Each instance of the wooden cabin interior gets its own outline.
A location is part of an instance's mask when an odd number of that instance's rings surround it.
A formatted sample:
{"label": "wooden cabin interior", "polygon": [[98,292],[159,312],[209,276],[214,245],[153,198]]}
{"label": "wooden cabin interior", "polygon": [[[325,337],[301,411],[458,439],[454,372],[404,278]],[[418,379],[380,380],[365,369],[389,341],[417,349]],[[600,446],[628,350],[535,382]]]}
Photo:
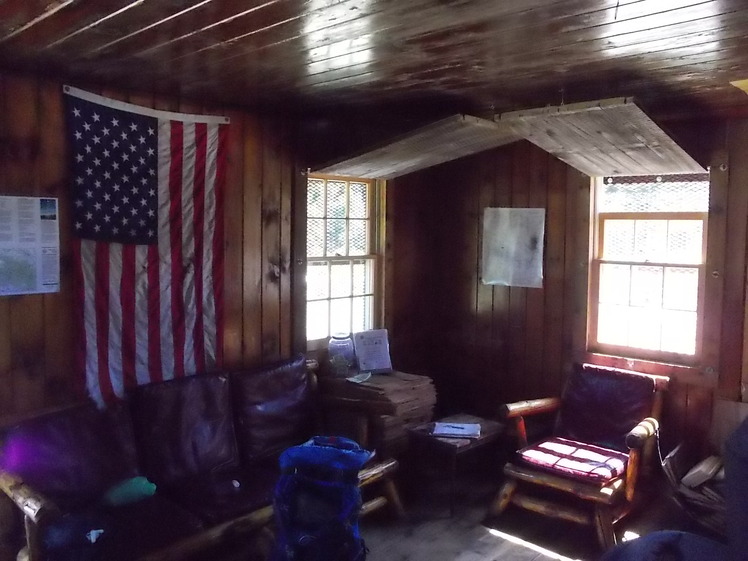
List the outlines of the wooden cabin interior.
{"label": "wooden cabin interior", "polygon": [[[0,420],[4,424],[85,398],[83,374],[75,367],[75,327],[71,180],[62,88],[67,85],[152,109],[230,117],[225,174],[222,364],[225,369],[241,369],[316,350],[307,344],[307,179],[322,171],[350,178],[349,170],[371,169],[367,178],[376,186],[376,278],[370,327],[388,329],[393,364],[399,370],[433,378],[438,392],[437,414],[464,412],[496,419],[502,403],[558,395],[574,362],[590,362],[671,377],[660,422],[663,452],[686,440],[707,452],[716,404],[737,411],[748,398],[748,258],[748,6],[741,0],[257,0],[0,0],[0,195],[52,197],[60,199],[61,288],[56,293],[0,296]],[[593,211],[596,176],[538,146],[533,134],[518,134],[460,150],[472,141],[453,131],[427,128],[458,114],[500,127],[511,113],[585,105],[590,108],[615,97],[633,101],[657,133],[674,144],[687,169],[632,173],[641,154],[629,146],[618,146],[619,158],[604,176],[708,172],[708,215],[700,283],[695,351],[687,356],[603,352],[590,343],[596,216]],[[481,281],[482,219],[485,207],[545,209],[542,288],[490,285]],[[420,142],[407,143],[409,133],[436,130]],[[626,132],[631,122],[609,121]],[[384,161],[366,166],[377,155]]]}

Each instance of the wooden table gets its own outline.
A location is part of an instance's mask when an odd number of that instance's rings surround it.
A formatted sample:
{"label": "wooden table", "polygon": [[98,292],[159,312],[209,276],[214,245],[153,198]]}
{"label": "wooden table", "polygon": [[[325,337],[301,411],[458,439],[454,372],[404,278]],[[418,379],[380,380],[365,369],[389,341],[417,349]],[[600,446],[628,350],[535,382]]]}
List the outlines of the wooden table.
{"label": "wooden table", "polygon": [[437,454],[442,454],[447,456],[449,460],[450,482],[449,505],[450,503],[450,516],[454,516],[454,500],[458,458],[468,452],[497,442],[504,432],[505,426],[501,423],[467,414],[455,414],[439,420],[437,422],[456,423],[476,423],[481,425],[480,436],[473,438],[440,437],[432,434],[434,422],[424,423],[407,428],[410,438],[416,443],[420,443],[425,449]]}

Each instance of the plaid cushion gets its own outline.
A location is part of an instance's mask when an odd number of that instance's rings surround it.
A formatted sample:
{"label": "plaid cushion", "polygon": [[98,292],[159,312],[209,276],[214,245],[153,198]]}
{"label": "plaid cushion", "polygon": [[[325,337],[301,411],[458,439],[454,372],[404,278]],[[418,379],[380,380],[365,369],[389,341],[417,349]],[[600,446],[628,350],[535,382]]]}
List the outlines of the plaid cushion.
{"label": "plaid cushion", "polygon": [[538,467],[560,474],[591,482],[604,483],[625,473],[628,458],[627,454],[593,445],[579,442],[558,437],[554,437],[520,450],[518,454],[523,461]]}

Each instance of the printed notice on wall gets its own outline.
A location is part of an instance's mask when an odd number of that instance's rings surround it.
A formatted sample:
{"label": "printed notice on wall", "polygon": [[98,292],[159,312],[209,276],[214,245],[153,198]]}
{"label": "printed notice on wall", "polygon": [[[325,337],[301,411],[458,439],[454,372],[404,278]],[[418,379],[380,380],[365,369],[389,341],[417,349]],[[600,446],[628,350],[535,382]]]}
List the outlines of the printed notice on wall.
{"label": "printed notice on wall", "polygon": [[482,280],[483,284],[538,288],[542,287],[543,273],[543,253],[545,208],[485,208],[484,213],[482,247]]}
{"label": "printed notice on wall", "polygon": [[11,295],[58,292],[60,283],[59,240],[59,222],[58,199],[51,198],[0,196],[0,296]]}

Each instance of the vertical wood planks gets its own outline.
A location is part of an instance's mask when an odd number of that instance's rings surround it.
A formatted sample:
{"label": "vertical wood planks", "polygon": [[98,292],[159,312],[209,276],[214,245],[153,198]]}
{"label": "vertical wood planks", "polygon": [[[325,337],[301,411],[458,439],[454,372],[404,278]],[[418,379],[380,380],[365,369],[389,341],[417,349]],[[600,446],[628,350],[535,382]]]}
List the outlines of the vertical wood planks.
{"label": "vertical wood planks", "polygon": [[[545,397],[545,378],[546,374],[543,369],[543,359],[546,343],[545,332],[544,293],[548,288],[548,284],[545,278],[540,288],[526,288],[526,334],[527,378],[530,382],[526,394],[528,399]],[[530,152],[529,185],[528,199],[527,203],[529,208],[546,208],[547,201],[548,168],[550,155],[533,145]],[[545,240],[541,240],[543,259],[545,263],[548,258],[548,250]],[[546,209],[546,216],[545,221],[547,226],[548,218]]]}
{"label": "vertical wood planks", "polygon": [[243,170],[243,260],[242,264],[243,294],[243,366],[248,366],[260,363],[262,359],[262,292],[263,262],[262,240],[263,222],[262,205],[263,183],[263,131],[260,119],[252,115],[245,115],[244,123]]}
{"label": "vertical wood planks", "polygon": [[262,127],[263,135],[262,218],[262,335],[261,345],[263,361],[271,361],[280,358],[281,347],[280,320],[281,281],[281,151],[282,133],[274,122],[264,118]]}
{"label": "vertical wood planks", "polygon": [[[13,382],[11,368],[11,355],[12,351],[11,342],[10,307],[10,297],[0,297],[0,411],[7,412],[13,411]],[[0,177],[6,178],[8,171],[8,161],[10,154],[9,138],[6,131],[8,130],[7,124],[9,109],[8,97],[6,90],[7,77],[0,73]],[[0,194],[10,194],[4,187]]]}
{"label": "vertical wood planks", "polygon": [[74,343],[74,332],[62,318],[72,318],[73,310],[71,276],[71,240],[72,228],[67,178],[67,150],[65,132],[64,106],[59,83],[45,81],[40,84],[40,106],[39,117],[45,132],[40,137],[40,161],[38,165],[41,193],[58,199],[59,234],[60,240],[60,293],[44,295],[44,345],[46,364],[44,397],[46,405],[57,405],[79,396],[82,384],[70,384],[68,379],[73,368],[71,349]]}
{"label": "vertical wood planks", "polygon": [[290,121],[285,116],[279,124],[281,129],[279,159],[280,171],[280,214],[279,218],[280,236],[279,268],[280,276],[280,308],[279,312],[280,326],[280,339],[279,344],[280,356],[286,357],[291,355],[293,329],[291,288],[292,274],[292,204],[294,173],[293,142],[294,137]]}
{"label": "vertical wood planks", "polygon": [[[36,81],[10,76],[6,82],[6,129],[9,139],[10,157],[7,162],[4,189],[8,189],[8,194],[28,196],[40,196],[40,191],[38,166],[40,142],[39,104],[39,89]],[[14,409],[19,410],[32,410],[42,407],[44,400],[44,374],[46,369],[44,347],[44,296],[39,294],[10,296],[11,367],[14,389]]]}
{"label": "vertical wood planks", "polygon": [[[710,179],[709,214],[704,304],[703,341],[702,355],[705,368],[720,371],[720,348],[722,324],[722,309],[725,285],[725,248],[727,244],[727,211],[729,180],[728,150],[726,130],[719,126],[716,133],[717,143],[710,161],[711,170]],[[723,397],[737,397],[736,388],[726,387],[722,376],[720,376],[719,394]]]}
{"label": "vertical wood planks", "polygon": [[224,232],[231,235],[224,235],[224,328],[223,347],[224,366],[228,369],[237,369],[242,367],[243,303],[243,280],[242,273],[244,186],[243,168],[244,164],[244,115],[238,111],[221,111],[230,118],[227,146],[227,157],[224,206]]}
{"label": "vertical wood planks", "polygon": [[[509,292],[509,359],[508,370],[511,374],[508,381],[512,390],[511,394],[511,400],[529,398],[528,392],[531,391],[531,382],[527,378],[526,318],[527,288],[517,287],[510,287]],[[528,204],[530,153],[532,146],[528,141],[522,141],[514,145],[512,177],[511,208],[526,208]]]}
{"label": "vertical wood planks", "polygon": [[565,303],[564,299],[565,227],[567,190],[566,173],[566,165],[552,156],[549,161],[548,189],[546,211],[546,230],[544,283],[545,287],[544,293],[545,299],[544,306],[545,344],[543,358],[543,370],[545,378],[543,386],[546,395],[559,395],[563,384],[563,348]]}

